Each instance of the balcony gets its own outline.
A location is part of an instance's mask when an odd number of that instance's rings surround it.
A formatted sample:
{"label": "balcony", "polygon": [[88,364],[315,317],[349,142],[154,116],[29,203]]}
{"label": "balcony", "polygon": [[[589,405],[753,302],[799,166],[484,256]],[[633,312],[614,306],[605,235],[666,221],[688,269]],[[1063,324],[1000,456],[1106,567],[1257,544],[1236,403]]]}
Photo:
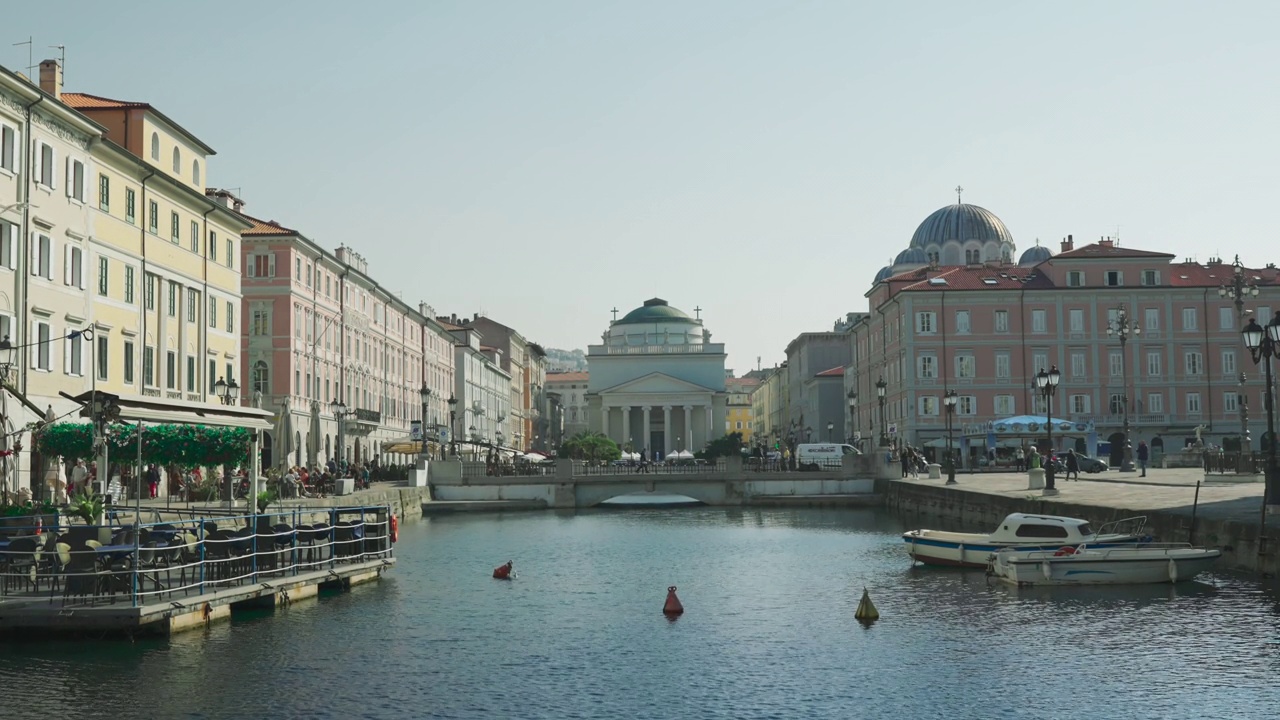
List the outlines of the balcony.
{"label": "balcony", "polygon": [[346,419],[346,432],[356,434],[365,435],[377,429],[381,423],[381,411],[366,409],[355,409]]}

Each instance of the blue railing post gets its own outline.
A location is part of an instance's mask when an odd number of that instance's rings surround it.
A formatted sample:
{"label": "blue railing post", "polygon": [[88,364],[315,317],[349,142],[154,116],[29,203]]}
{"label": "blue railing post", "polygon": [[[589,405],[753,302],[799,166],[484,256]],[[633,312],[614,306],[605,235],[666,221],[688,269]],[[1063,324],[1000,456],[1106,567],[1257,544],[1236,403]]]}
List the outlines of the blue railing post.
{"label": "blue railing post", "polygon": [[[205,537],[205,530],[204,523],[200,522],[197,528],[200,540],[199,567],[199,576],[200,594],[204,595],[205,589],[205,552],[206,548]],[[192,518],[194,521],[194,512]]]}
{"label": "blue railing post", "polygon": [[252,536],[253,540],[252,544],[251,569],[252,582],[256,584],[258,581],[258,522],[257,524],[258,515],[256,511],[256,500],[250,498],[250,502],[254,504],[253,509],[255,512],[249,516],[253,532]]}

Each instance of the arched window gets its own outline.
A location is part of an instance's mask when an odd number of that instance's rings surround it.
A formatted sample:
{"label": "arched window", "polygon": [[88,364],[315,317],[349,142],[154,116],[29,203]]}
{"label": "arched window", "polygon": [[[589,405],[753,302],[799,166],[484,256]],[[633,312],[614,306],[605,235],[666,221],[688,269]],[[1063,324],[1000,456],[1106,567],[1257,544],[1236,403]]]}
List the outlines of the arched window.
{"label": "arched window", "polygon": [[151,156],[153,161],[159,161],[160,155],[160,143],[158,133],[153,132],[151,139]]}
{"label": "arched window", "polygon": [[976,249],[970,249],[965,251],[966,264],[978,264],[981,262],[980,257],[980,251]]}
{"label": "arched window", "polygon": [[260,360],[254,363],[252,374],[252,387],[255,392],[260,392],[265,396],[271,394],[269,378],[269,370],[268,366],[265,362]]}
{"label": "arched window", "polygon": [[201,184],[200,173],[200,166],[198,160],[192,160],[192,183],[197,186]]}
{"label": "arched window", "polygon": [[939,261],[939,253],[936,251],[931,251],[927,253],[930,263],[937,264]]}
{"label": "arched window", "polygon": [[172,167],[175,174],[181,174],[181,156],[179,148],[175,147],[172,154]]}

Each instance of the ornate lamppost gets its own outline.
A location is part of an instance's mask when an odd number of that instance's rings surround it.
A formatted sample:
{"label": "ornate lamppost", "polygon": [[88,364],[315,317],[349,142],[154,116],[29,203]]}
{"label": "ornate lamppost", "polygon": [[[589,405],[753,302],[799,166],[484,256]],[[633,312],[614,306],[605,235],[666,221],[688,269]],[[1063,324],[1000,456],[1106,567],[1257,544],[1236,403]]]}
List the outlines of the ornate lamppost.
{"label": "ornate lamppost", "polygon": [[419,391],[421,403],[420,427],[421,429],[420,452],[419,454],[424,463],[429,457],[427,446],[427,428],[428,406],[432,391],[427,385],[424,379]]}
{"label": "ornate lamppost", "polygon": [[[239,398],[239,386],[233,377],[228,381],[220,377],[214,384],[214,394],[223,405],[236,405]],[[223,465],[227,491],[226,498],[229,504],[233,504],[235,500],[235,495],[230,463]],[[105,474],[109,476],[109,465],[104,470]]]}
{"label": "ornate lamppost", "polygon": [[887,426],[885,420],[885,414],[886,394],[887,384],[881,375],[875,384],[878,400],[881,428],[879,438],[879,444],[882,448],[888,446]]}
{"label": "ornate lamppost", "polygon": [[451,395],[447,401],[449,408],[449,424],[450,454],[455,460],[457,456],[456,435],[456,412],[457,398]]}
{"label": "ornate lamppost", "polygon": [[1134,472],[1135,468],[1133,461],[1130,431],[1129,406],[1129,389],[1127,377],[1127,362],[1126,343],[1130,334],[1137,336],[1141,334],[1141,327],[1136,323],[1132,322],[1124,307],[1119,307],[1114,319],[1108,322],[1107,335],[1117,337],[1121,347],[1123,393],[1122,391],[1123,438],[1121,472]]}
{"label": "ornate lamppost", "polygon": [[1053,399],[1061,377],[1057,366],[1053,365],[1047,373],[1043,367],[1035,377],[1036,387],[1046,402],[1046,428],[1049,446],[1049,457],[1043,465],[1046,480],[1044,495],[1056,495],[1057,491],[1055,487],[1053,462],[1049,461],[1053,453],[1052,430],[1052,411]]}
{"label": "ornate lamppost", "polygon": [[[852,389],[847,392],[849,411],[849,425],[847,427],[850,443],[855,445],[854,440],[856,433],[856,423],[857,391]],[[861,446],[860,441],[856,445]]]}
{"label": "ornate lamppost", "polygon": [[1277,476],[1276,443],[1274,420],[1274,399],[1272,383],[1271,358],[1280,356],[1280,314],[1276,314],[1264,329],[1252,318],[1242,332],[1244,342],[1256,364],[1262,364],[1264,369],[1265,394],[1264,398],[1267,417],[1267,431],[1264,441],[1266,456],[1264,472],[1265,480],[1265,507],[1268,514],[1280,514],[1280,487],[1276,484],[1280,480]]}
{"label": "ornate lamppost", "polygon": [[953,418],[958,400],[958,393],[953,388],[945,394],[943,399],[946,414],[947,444],[945,455],[947,461],[946,466],[948,477],[946,484],[956,484],[955,475],[955,460],[953,454]]}
{"label": "ornate lamppost", "polygon": [[353,413],[341,400],[335,397],[330,406],[333,415],[337,426],[337,445],[336,460],[338,467],[344,462],[345,454],[345,419]]}
{"label": "ornate lamppost", "polygon": [[[1233,270],[1230,281],[1219,287],[1219,297],[1231,299],[1236,308],[1236,315],[1242,327],[1244,327],[1244,299],[1257,297],[1259,290],[1255,283],[1248,282],[1244,274],[1244,268],[1237,254],[1232,266]],[[1240,436],[1240,460],[1238,467],[1243,468],[1246,455],[1251,451],[1251,439],[1248,425],[1249,421],[1247,395],[1243,390],[1246,379],[1245,373],[1241,370],[1238,375],[1238,384],[1240,388],[1237,399],[1241,425]]]}

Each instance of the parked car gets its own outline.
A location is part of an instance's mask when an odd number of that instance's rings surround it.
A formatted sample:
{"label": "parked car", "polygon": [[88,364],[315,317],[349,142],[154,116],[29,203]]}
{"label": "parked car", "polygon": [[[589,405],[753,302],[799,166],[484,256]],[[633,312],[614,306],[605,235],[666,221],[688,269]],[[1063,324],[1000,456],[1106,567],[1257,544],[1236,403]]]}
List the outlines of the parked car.
{"label": "parked car", "polygon": [[1107,471],[1109,466],[1106,461],[1081,455],[1078,455],[1079,468],[1083,472],[1092,474]]}

